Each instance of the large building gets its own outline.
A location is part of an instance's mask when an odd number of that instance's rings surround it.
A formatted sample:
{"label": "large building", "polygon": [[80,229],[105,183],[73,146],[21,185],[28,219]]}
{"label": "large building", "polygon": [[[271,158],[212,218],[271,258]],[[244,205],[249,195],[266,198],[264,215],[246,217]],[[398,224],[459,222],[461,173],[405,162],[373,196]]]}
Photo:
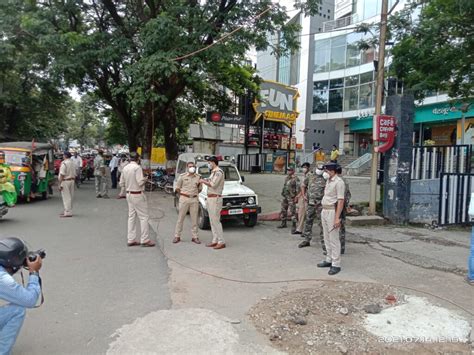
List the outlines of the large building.
{"label": "large building", "polygon": [[[359,49],[358,42],[364,38],[364,34],[353,31],[358,23],[375,23],[379,21],[379,15],[382,0],[322,0],[319,13],[315,16],[307,17],[296,11],[289,11],[290,21],[298,22],[301,26],[301,44],[299,52],[289,56],[277,58],[269,52],[257,53],[257,66],[260,76],[267,80],[272,80],[296,86],[299,90],[301,96],[297,104],[300,114],[295,131],[297,142],[302,144],[305,150],[310,150],[313,143],[319,143],[324,149],[329,149],[332,144],[338,145],[347,154],[358,156],[370,151],[371,145],[372,116],[374,112],[375,96],[375,79],[376,75],[374,62],[377,58],[377,48]],[[415,144],[421,144],[428,140],[438,145],[461,144],[461,106],[451,104],[448,96],[442,93],[428,93],[426,99],[417,104],[413,137]],[[474,120],[474,104],[465,114],[464,143],[473,144]],[[404,88],[395,81],[385,77],[385,90],[401,93]],[[394,0],[389,0],[389,9]],[[389,66],[391,58],[386,58]],[[402,1],[397,7],[404,6]]]}

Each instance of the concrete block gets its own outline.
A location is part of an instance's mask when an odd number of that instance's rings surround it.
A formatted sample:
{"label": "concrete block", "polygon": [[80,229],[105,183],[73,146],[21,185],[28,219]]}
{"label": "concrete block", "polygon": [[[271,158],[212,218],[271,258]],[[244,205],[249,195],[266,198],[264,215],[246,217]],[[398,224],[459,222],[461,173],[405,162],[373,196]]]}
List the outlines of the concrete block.
{"label": "concrete block", "polygon": [[385,224],[385,219],[379,216],[347,216],[346,219],[348,225],[357,226],[379,225],[381,225]]}

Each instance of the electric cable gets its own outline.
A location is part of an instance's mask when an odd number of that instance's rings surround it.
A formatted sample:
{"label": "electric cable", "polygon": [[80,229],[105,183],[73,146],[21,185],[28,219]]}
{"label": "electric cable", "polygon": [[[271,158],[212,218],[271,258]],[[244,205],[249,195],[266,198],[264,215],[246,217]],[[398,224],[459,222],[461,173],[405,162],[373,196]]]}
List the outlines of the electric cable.
{"label": "electric cable", "polygon": [[[344,282],[354,284],[359,284],[361,283],[377,285],[383,285],[395,288],[405,289],[422,294],[427,295],[446,302],[462,310],[471,316],[474,316],[474,312],[468,310],[462,306],[448,299],[430,292],[417,289],[413,287],[393,284],[366,281],[362,282],[349,280],[332,279],[313,278],[289,279],[266,281],[245,280],[226,277],[204,271],[187,265],[169,256],[164,249],[164,241],[160,238],[158,245],[161,252],[165,258],[179,265],[184,268],[206,276],[225,281],[242,284],[259,285],[264,285],[288,283],[320,282],[328,282],[339,283]],[[158,208],[162,215],[161,217],[155,219],[161,219],[167,215],[162,209]],[[158,231],[155,231],[157,235],[158,237]]]}
{"label": "electric cable", "polygon": [[[246,26],[246,24],[239,26],[235,29],[228,33],[224,35],[209,45],[189,53],[172,59],[174,61],[176,61],[184,59],[204,51],[210,48],[223,41]],[[258,19],[271,10],[272,7],[270,6],[262,12],[250,19],[253,20],[251,21]]]}

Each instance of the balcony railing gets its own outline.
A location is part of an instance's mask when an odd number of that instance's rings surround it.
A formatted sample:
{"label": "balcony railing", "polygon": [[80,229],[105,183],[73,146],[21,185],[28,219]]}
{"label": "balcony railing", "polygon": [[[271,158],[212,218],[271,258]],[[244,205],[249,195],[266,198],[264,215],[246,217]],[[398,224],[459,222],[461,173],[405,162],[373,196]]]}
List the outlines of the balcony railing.
{"label": "balcony railing", "polygon": [[332,31],[336,29],[341,28],[348,26],[357,22],[357,15],[351,15],[353,16],[349,16],[329,21],[327,21],[323,23],[323,32],[327,32]]}

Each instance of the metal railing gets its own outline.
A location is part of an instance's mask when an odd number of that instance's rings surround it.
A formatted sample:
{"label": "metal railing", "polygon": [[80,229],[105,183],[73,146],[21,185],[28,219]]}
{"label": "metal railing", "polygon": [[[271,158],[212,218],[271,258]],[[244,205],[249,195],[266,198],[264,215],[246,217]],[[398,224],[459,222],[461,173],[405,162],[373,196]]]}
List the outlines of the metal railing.
{"label": "metal railing", "polygon": [[451,146],[417,146],[413,147],[413,155],[411,179],[416,180],[433,179],[440,178],[440,173],[470,173],[471,171],[472,146],[468,145],[453,145]]}
{"label": "metal railing", "polygon": [[471,223],[468,213],[471,195],[474,191],[474,174],[464,173],[440,173],[440,197],[438,223],[440,226],[451,225],[459,225]]}
{"label": "metal railing", "polygon": [[358,19],[357,15],[353,15],[351,16],[344,17],[337,19],[333,20],[324,22],[323,25],[323,32],[327,32],[332,31],[339,28],[345,27],[357,22],[357,18]]}
{"label": "metal railing", "polygon": [[366,153],[354,161],[349,164],[345,167],[347,176],[348,175],[352,175],[353,176],[358,175],[364,170],[371,166],[372,153]]}

